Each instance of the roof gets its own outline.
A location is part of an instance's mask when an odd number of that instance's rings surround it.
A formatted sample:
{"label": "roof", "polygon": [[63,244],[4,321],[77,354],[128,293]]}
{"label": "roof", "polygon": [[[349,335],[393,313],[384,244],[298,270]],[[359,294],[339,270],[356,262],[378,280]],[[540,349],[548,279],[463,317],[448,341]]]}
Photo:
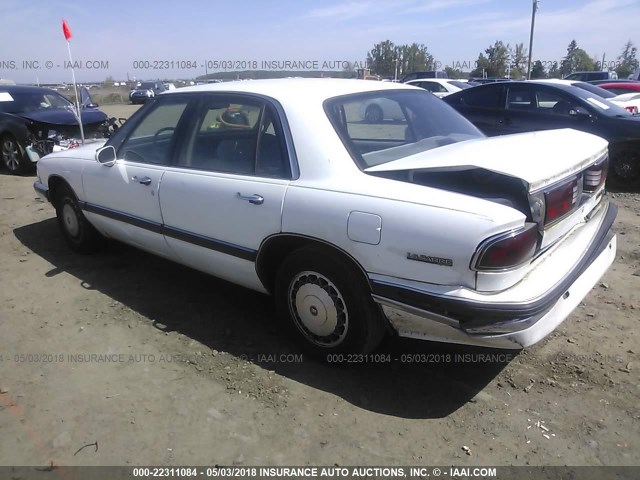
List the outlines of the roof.
{"label": "roof", "polygon": [[415,87],[398,83],[367,81],[369,80],[321,78],[317,79],[299,78],[247,80],[193,86],[181,88],[167,92],[163,92],[162,95],[170,95],[193,92],[224,92],[251,93],[268,96],[277,99],[292,99],[321,101],[333,97],[348,94],[376,91],[407,89],[419,89]]}

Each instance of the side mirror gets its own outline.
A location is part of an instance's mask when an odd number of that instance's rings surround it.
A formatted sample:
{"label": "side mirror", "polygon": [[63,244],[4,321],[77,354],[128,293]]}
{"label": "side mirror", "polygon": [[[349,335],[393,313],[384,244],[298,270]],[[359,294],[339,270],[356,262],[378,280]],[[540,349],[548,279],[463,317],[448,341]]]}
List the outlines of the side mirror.
{"label": "side mirror", "polygon": [[107,166],[111,166],[115,163],[116,159],[116,152],[114,146],[104,146],[96,151],[95,157],[97,162]]}
{"label": "side mirror", "polygon": [[574,107],[569,110],[569,114],[570,116],[580,120],[584,120],[589,119],[592,117],[590,113],[586,110],[580,107]]}

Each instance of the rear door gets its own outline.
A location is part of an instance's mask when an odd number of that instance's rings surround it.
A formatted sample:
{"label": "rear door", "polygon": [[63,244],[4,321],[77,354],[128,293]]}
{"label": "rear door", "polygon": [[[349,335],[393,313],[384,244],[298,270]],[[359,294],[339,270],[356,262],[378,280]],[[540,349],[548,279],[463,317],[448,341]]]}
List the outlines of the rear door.
{"label": "rear door", "polygon": [[492,84],[492,85],[470,88],[458,97],[458,101],[452,105],[486,135],[491,136],[499,135],[503,134],[503,129],[500,121],[504,115],[504,86],[500,84]]}
{"label": "rear door", "polygon": [[284,198],[292,173],[281,124],[276,108],[268,102],[248,96],[238,95],[211,94],[200,96],[200,102],[189,124],[187,135],[174,164],[169,167],[163,177],[160,198],[166,240],[184,264],[256,290],[264,290],[255,271],[255,260],[258,249],[265,238],[281,231],[281,217]]}

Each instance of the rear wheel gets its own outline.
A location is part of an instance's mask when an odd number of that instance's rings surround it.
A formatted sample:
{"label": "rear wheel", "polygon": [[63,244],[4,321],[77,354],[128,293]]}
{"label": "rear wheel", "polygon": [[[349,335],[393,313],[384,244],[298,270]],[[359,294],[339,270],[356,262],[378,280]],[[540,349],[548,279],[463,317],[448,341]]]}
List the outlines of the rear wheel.
{"label": "rear wheel", "polygon": [[32,166],[23,147],[13,135],[9,134],[5,134],[0,140],[0,149],[3,163],[10,173],[14,175],[19,175],[25,173],[30,170]]}
{"label": "rear wheel", "polygon": [[75,251],[82,253],[91,253],[103,247],[105,243],[105,239],[88,221],[85,217],[73,192],[68,187],[64,187],[61,191],[57,193],[55,204],[58,223],[64,237],[70,247]]}
{"label": "rear wheel", "polygon": [[286,327],[307,352],[320,359],[327,360],[327,355],[333,353],[369,353],[379,345],[386,331],[386,325],[380,309],[373,301],[367,285],[361,274],[335,254],[319,247],[305,247],[294,252],[283,262],[276,279],[275,298],[279,317],[286,322]]}

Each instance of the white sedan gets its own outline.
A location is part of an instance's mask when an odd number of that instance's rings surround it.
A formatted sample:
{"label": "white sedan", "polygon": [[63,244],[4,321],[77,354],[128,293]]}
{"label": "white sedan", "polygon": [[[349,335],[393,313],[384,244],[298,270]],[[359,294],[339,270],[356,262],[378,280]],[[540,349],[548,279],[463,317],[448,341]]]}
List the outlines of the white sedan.
{"label": "white sedan", "polygon": [[466,81],[461,81],[454,79],[429,78],[427,79],[417,79],[406,82],[407,85],[411,85],[419,87],[431,92],[431,93],[440,98],[465,89],[472,88]]}
{"label": "white sedan", "polygon": [[[611,265],[617,247],[611,228],[617,209],[603,197],[607,163],[607,143],[598,137],[567,129],[488,139],[444,102],[421,89],[391,83],[322,79],[285,79],[249,81],[189,87],[161,94],[136,113],[98,150],[94,144],[49,155],[38,162],[37,192],[54,205],[62,234],[73,250],[94,252],[109,237],[274,297],[280,318],[305,349],[319,357],[337,353],[371,353],[387,332],[414,338],[515,349],[535,344],[562,323]],[[382,100],[393,103],[405,118],[393,122],[367,123],[360,114],[365,103]]]}

